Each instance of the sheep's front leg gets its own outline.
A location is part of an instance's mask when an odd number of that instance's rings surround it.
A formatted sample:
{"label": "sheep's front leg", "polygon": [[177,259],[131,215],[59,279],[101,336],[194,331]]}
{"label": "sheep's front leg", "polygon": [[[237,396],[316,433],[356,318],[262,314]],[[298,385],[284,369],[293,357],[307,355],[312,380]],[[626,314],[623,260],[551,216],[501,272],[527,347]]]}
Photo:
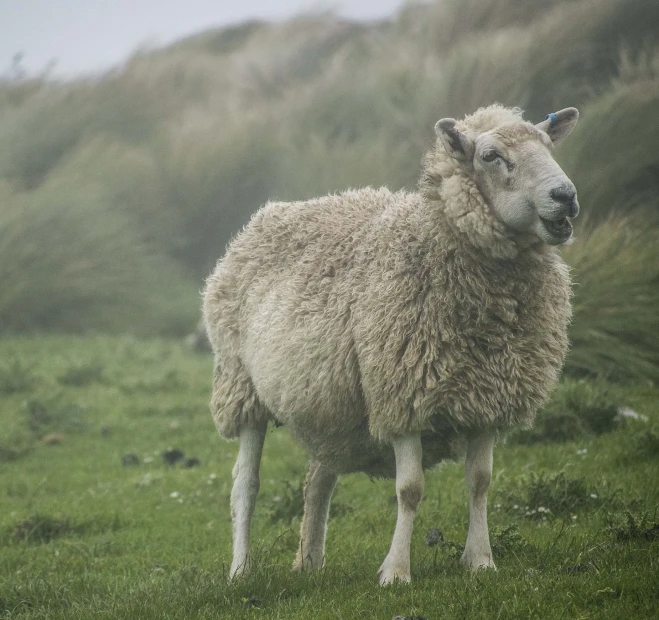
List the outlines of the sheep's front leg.
{"label": "sheep's front leg", "polygon": [[396,466],[396,489],[398,504],[398,516],[390,550],[379,570],[379,581],[382,586],[396,581],[407,582],[411,581],[410,568],[410,547],[414,518],[423,495],[424,483],[422,464],[422,450],[420,433],[397,438],[392,442],[395,454]]}
{"label": "sheep's front leg", "polygon": [[238,456],[233,472],[233,487],[231,495],[231,511],[233,527],[233,558],[230,570],[230,578],[234,578],[250,569],[250,525],[260,484],[259,473],[262,451],[268,422],[263,421],[257,428],[244,427],[240,432],[239,438],[240,444]]}
{"label": "sheep's front leg", "polygon": [[296,571],[309,570],[317,570],[323,567],[325,540],[331,496],[336,484],[338,477],[336,473],[328,469],[319,462],[310,459],[304,490],[304,513],[301,527],[299,549],[292,569]]}
{"label": "sheep's front leg", "polygon": [[469,438],[465,469],[465,477],[469,492],[470,521],[466,544],[462,559],[463,564],[472,570],[477,570],[481,568],[496,568],[493,559],[490,545],[487,521],[487,494],[491,479],[495,434],[491,432],[475,435]]}

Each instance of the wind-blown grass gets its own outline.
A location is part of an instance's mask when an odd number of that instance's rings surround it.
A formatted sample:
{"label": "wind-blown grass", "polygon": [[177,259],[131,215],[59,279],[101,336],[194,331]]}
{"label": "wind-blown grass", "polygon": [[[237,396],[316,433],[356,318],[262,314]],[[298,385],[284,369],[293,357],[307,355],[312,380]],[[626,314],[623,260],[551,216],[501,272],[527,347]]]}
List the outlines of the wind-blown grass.
{"label": "wind-blown grass", "polygon": [[566,372],[576,376],[595,375],[611,379],[643,378],[657,382],[659,377],[659,229],[652,221],[640,217],[613,216],[590,229],[586,224],[573,245],[569,246],[564,253],[566,260],[574,269],[573,321],[570,329],[571,349],[567,359]]}
{"label": "wind-blown grass", "polygon": [[[612,214],[618,215],[641,209],[656,220],[648,220],[645,225],[654,226],[659,219],[659,91],[659,51],[652,58],[656,58],[657,71],[653,78],[642,74],[630,82],[617,84],[611,91],[586,108],[572,135],[559,150],[559,159],[578,188],[583,211],[590,226]],[[635,223],[630,221],[627,227]]]}
{"label": "wind-blown grass", "polygon": [[[197,290],[230,239],[266,199],[294,200],[365,185],[415,189],[422,157],[434,139],[432,127],[440,117],[459,116],[496,101],[525,108],[529,120],[540,120],[548,110],[579,105],[582,117],[573,135],[557,149],[557,158],[578,186],[582,207],[575,244],[565,251],[578,280],[569,373],[653,379],[657,378],[657,322],[651,314],[657,288],[654,273],[659,186],[657,54],[659,3],[638,0],[438,0],[428,5],[409,5],[391,20],[359,25],[328,14],[310,15],[276,24],[256,22],[200,33],[162,49],[138,52],[123,66],[93,79],[50,82],[43,77],[0,80],[0,283],[7,290],[0,302],[0,329],[25,330],[48,328],[162,333],[191,330],[198,312]],[[609,214],[642,212],[651,219],[607,220]]]}
{"label": "wind-blown grass", "polygon": [[77,331],[92,329],[138,333],[164,332],[184,334],[195,322],[195,286],[183,279],[179,266],[144,244],[128,221],[108,208],[99,192],[91,187],[74,186],[60,181],[43,185],[37,192],[21,194],[0,186],[0,265],[0,333],[39,328]]}

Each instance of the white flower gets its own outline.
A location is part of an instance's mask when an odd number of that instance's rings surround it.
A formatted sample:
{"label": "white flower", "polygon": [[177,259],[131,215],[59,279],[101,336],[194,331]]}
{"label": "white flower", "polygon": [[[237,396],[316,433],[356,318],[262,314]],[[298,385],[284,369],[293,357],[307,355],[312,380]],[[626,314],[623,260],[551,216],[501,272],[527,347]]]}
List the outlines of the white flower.
{"label": "white flower", "polygon": [[590,496],[591,498],[596,499],[598,497],[597,494],[593,493],[591,493]]}
{"label": "white flower", "polygon": [[172,498],[179,498],[180,494],[178,491],[173,491],[175,492],[170,493],[169,497]]}
{"label": "white flower", "polygon": [[218,477],[217,476],[215,473],[211,473],[210,475],[209,473],[209,479],[214,480]]}
{"label": "white flower", "polygon": [[587,448],[585,448],[583,449],[577,450],[576,453],[578,455],[583,455],[587,454]]}

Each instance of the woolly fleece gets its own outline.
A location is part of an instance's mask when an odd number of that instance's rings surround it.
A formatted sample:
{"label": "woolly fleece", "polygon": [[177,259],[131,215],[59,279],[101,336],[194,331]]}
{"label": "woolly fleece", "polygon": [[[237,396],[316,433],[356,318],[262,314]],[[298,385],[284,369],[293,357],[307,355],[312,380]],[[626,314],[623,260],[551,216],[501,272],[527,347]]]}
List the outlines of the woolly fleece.
{"label": "woolly fleece", "polygon": [[[208,280],[204,298],[204,318],[216,358],[211,408],[220,433],[227,438],[236,438],[242,425],[254,426],[260,419],[273,417],[289,426],[315,459],[338,472],[361,471],[376,475],[394,475],[392,450],[385,442],[404,433],[422,431],[424,467],[457,455],[461,439],[472,430],[509,428],[532,423],[536,410],[556,384],[568,347],[567,330],[571,312],[569,271],[554,247],[510,231],[493,214],[473,182],[439,144],[426,156],[419,194],[367,188],[302,202],[265,204],[232,243]],[[548,139],[532,125],[522,120],[520,111],[491,105],[458,122],[458,128],[472,138],[494,128],[514,146],[515,140]]]}

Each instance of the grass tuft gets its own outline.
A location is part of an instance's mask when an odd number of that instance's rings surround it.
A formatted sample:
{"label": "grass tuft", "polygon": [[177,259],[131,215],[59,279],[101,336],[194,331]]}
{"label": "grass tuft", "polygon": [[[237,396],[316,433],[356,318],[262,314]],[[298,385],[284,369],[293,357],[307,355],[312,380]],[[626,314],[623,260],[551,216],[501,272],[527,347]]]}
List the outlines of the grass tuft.
{"label": "grass tuft", "polygon": [[502,505],[509,514],[517,515],[532,520],[548,520],[554,518],[560,518],[567,519],[581,512],[590,510],[614,504],[614,497],[607,495],[580,477],[569,477],[563,471],[556,474],[542,473],[538,474],[532,473],[517,480],[501,491]]}
{"label": "grass tuft", "polygon": [[57,381],[61,384],[67,386],[74,386],[79,387],[86,386],[95,382],[102,382],[103,378],[103,365],[99,363],[88,364],[77,366],[73,366],[67,369],[64,373],[57,377]]}
{"label": "grass tuft", "polygon": [[617,398],[613,396],[611,388],[604,382],[595,382],[564,380],[554,391],[549,402],[538,413],[533,428],[518,430],[511,435],[510,442],[525,445],[545,443],[573,441],[596,436],[613,431],[620,426],[618,412],[621,404]]}
{"label": "grass tuft", "polygon": [[76,533],[80,533],[84,532],[84,526],[72,524],[70,517],[56,517],[49,515],[39,514],[35,514],[15,524],[11,529],[10,537],[14,541],[25,541],[31,543],[47,543],[56,538]]}
{"label": "grass tuft", "polygon": [[0,367],[0,394],[5,395],[28,391],[34,386],[36,379],[30,368],[26,367],[19,358],[14,358],[7,364]]}
{"label": "grass tuft", "polygon": [[301,518],[303,511],[304,504],[303,487],[301,483],[292,484],[286,479],[284,490],[270,500],[268,510],[269,519],[271,523],[275,523],[282,522],[286,524],[290,524],[295,520]]}
{"label": "grass tuft", "polygon": [[621,517],[610,519],[608,526],[608,532],[618,541],[627,541],[640,540],[653,541],[659,539],[659,521],[652,519],[646,511],[639,514],[635,514],[628,510]]}

